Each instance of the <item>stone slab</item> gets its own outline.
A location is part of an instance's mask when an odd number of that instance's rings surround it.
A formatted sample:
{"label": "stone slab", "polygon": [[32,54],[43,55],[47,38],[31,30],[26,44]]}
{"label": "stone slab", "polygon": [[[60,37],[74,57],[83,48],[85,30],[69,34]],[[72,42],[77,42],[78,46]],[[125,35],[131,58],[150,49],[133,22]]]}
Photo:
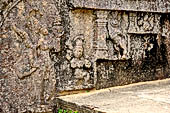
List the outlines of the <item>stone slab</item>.
{"label": "stone slab", "polygon": [[[77,113],[84,113],[85,110],[81,110],[81,108],[84,109],[84,108],[91,109],[91,113],[168,113],[170,110],[170,79],[164,79],[166,80],[162,80],[147,82],[140,83],[123,86],[116,87],[100,90],[95,91],[87,93],[71,95],[59,97],[58,99],[64,103],[65,103],[65,108],[70,109],[69,106],[74,105],[74,110],[80,111]],[[78,106],[77,108],[75,107]]]}
{"label": "stone slab", "polygon": [[118,10],[135,11],[152,12],[157,12],[166,13],[170,12],[170,1],[168,0],[71,0],[70,2],[74,8],[81,8],[94,9],[111,10]]}

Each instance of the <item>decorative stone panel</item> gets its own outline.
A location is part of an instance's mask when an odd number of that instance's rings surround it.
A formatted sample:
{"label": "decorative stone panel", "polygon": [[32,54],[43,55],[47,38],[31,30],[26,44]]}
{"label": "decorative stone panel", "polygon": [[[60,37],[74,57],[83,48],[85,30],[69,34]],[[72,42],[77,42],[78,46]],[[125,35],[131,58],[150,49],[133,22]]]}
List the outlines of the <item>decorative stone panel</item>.
{"label": "decorative stone panel", "polygon": [[10,113],[48,112],[52,112],[54,98],[63,93],[75,90],[96,89],[128,84],[136,82],[152,80],[168,78],[170,77],[170,65],[169,41],[170,33],[170,14],[170,2],[167,0],[47,0],[1,0],[0,3],[0,112]]}

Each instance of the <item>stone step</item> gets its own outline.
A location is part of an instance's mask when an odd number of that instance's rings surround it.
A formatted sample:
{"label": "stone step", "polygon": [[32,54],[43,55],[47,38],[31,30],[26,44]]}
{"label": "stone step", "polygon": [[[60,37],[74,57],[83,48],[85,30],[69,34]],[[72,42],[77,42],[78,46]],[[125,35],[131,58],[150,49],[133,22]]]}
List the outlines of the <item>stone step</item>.
{"label": "stone step", "polygon": [[64,113],[64,109],[66,111],[67,109],[67,113],[169,113],[170,111],[170,79],[164,79],[166,80],[161,80],[146,82],[139,83],[123,86],[114,87],[100,90],[92,91],[85,93],[69,95],[65,96],[61,96],[57,98],[57,104],[56,111],[58,111],[58,113]]}

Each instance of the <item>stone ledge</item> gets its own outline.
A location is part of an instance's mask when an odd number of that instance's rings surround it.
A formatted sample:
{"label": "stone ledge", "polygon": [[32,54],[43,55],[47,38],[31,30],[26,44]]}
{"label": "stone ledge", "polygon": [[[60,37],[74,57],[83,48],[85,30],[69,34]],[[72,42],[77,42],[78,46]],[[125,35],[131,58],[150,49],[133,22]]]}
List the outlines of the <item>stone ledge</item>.
{"label": "stone ledge", "polygon": [[58,108],[66,109],[70,109],[75,110],[80,112],[77,113],[133,113],[133,112],[137,113],[141,113],[145,112],[154,113],[158,111],[160,112],[158,113],[164,113],[169,111],[170,109],[170,96],[169,98],[170,92],[170,79],[167,79],[163,80],[138,83],[124,86],[121,86],[110,88],[94,91],[88,93],[72,95],[58,97],[57,104],[58,104]]}
{"label": "stone ledge", "polygon": [[56,112],[58,113],[59,109],[61,110],[65,110],[70,111],[68,110],[74,111],[71,113],[75,113],[73,112],[76,111],[79,113],[106,113],[104,112],[103,112],[96,110],[92,107],[84,105],[78,105],[78,104],[66,101],[59,98],[57,98],[57,105]]}
{"label": "stone ledge", "polygon": [[143,0],[136,0],[138,1],[130,0],[106,0],[108,1],[100,0],[71,0],[70,4],[71,3],[72,4],[71,6],[75,8],[82,8],[91,9],[95,9],[100,10],[98,9],[105,10],[116,10],[131,11],[135,11],[150,12],[165,13],[169,13],[170,11],[170,4],[168,0],[164,1],[155,0],[157,1],[149,0],[151,1]]}

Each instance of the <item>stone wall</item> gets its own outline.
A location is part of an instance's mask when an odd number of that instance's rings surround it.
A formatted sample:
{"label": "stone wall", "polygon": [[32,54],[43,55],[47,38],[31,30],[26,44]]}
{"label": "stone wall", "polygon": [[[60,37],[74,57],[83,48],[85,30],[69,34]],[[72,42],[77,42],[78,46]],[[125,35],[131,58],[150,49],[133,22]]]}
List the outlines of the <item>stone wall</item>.
{"label": "stone wall", "polygon": [[92,0],[34,0],[1,0],[0,3],[0,112],[5,113],[52,112],[53,107],[56,104],[55,99],[60,92],[65,91],[88,89],[98,89],[120,85],[130,84],[136,82],[168,78],[170,73],[169,68],[170,59],[169,46],[170,29],[169,0],[160,1],[162,0],[147,1],[145,0],[138,1],[108,0],[107,2],[103,0],[96,1]]}
{"label": "stone wall", "polygon": [[[143,11],[139,9],[139,11],[126,9],[112,10],[107,7],[108,5],[104,6],[96,5],[97,3],[93,1],[74,1],[74,0],[69,3],[70,10],[69,15],[69,22],[70,20],[69,29],[69,38],[67,39],[65,45],[66,53],[64,62],[60,63],[62,65],[60,69],[62,74],[58,73],[58,76],[60,81],[58,87],[59,91],[68,90],[75,90],[97,88],[97,89],[120,85],[123,85],[136,82],[154,80],[161,79],[169,77],[169,73],[168,52],[167,48],[168,46],[168,35],[165,36],[165,31],[168,32],[169,27],[163,28],[166,26],[168,26],[166,22],[169,18],[169,14],[163,11],[158,9],[154,11],[147,9]],[[132,5],[130,1],[128,6]],[[168,8],[161,8],[165,10]],[[121,3],[119,6],[122,7]],[[64,72],[61,70],[65,70]]]}
{"label": "stone wall", "polygon": [[58,1],[48,0],[49,1],[43,0],[1,0],[0,3],[0,20],[1,18],[0,25],[0,73],[0,111],[6,113],[39,112],[44,112],[52,109],[50,105],[56,94],[56,86],[55,88],[56,80],[54,65],[56,63],[51,58],[51,51],[57,52],[60,51],[60,40],[63,34],[63,27],[61,24],[61,18],[59,12],[58,6]]}

